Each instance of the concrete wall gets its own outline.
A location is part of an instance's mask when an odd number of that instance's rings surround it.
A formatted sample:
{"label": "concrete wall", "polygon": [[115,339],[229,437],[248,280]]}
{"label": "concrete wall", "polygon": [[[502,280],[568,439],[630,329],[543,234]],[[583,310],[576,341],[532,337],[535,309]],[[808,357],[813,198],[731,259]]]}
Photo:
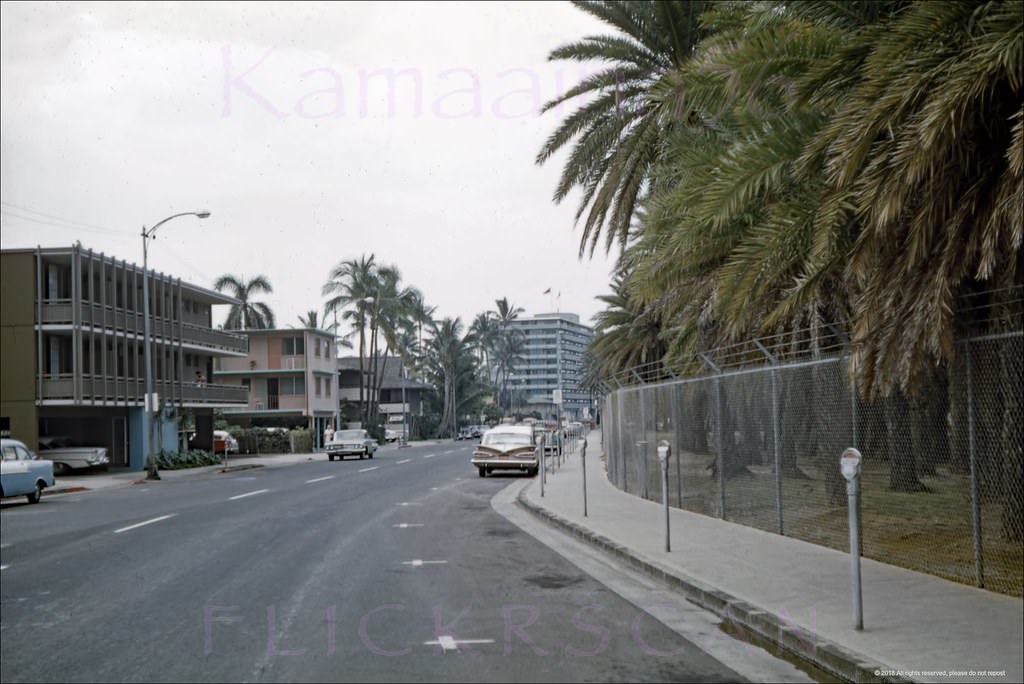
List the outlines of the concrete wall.
{"label": "concrete wall", "polygon": [[23,441],[34,450],[38,445],[38,428],[35,398],[37,368],[36,364],[35,311],[35,254],[13,253],[0,256],[0,416],[9,417],[11,425],[11,437]]}

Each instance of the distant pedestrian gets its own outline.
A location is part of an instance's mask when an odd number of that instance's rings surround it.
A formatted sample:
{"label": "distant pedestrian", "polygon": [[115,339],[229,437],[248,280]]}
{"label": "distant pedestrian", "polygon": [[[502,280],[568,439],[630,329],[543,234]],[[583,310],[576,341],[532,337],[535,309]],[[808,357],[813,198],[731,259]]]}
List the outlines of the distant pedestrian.
{"label": "distant pedestrian", "polygon": [[200,371],[196,371],[196,381],[197,385],[201,386],[206,384],[206,377]]}
{"label": "distant pedestrian", "polygon": [[328,425],[324,432],[324,444],[325,446],[332,441],[334,435],[334,431],[332,427]]}

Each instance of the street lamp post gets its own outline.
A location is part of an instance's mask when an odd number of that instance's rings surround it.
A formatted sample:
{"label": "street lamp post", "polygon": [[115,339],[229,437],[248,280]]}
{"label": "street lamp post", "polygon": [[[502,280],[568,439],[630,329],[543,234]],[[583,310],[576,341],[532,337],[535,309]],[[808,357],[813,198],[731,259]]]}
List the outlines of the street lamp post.
{"label": "street lamp post", "polygon": [[150,347],[151,341],[150,337],[151,333],[148,288],[148,240],[153,239],[157,229],[165,223],[180,216],[193,215],[201,219],[211,216],[209,211],[199,211],[197,212],[183,212],[167,217],[147,230],[144,225],[142,230],[143,244],[143,279],[144,333],[143,338],[145,377],[145,395],[143,417],[144,450],[146,454],[147,474],[147,479],[156,480],[160,479],[155,458],[152,452],[153,446],[152,413],[156,413],[156,400],[153,396],[152,381],[152,363]]}

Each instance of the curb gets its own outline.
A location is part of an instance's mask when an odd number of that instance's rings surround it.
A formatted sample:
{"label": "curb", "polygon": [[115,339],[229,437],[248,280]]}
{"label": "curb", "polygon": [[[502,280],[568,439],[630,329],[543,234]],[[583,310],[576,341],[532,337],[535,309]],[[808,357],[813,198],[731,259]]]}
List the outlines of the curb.
{"label": "curb", "polygon": [[846,682],[882,682],[898,684],[915,681],[902,677],[885,677],[876,675],[876,671],[893,671],[897,669],[877,662],[792,624],[776,614],[760,608],[674,570],[669,570],[637,555],[629,548],[619,544],[577,523],[567,519],[529,500],[524,486],[516,495],[516,503],[540,520],[561,529],[577,539],[601,550],[626,563],[634,569],[679,591],[691,602],[748,631],[795,657],[831,674]]}

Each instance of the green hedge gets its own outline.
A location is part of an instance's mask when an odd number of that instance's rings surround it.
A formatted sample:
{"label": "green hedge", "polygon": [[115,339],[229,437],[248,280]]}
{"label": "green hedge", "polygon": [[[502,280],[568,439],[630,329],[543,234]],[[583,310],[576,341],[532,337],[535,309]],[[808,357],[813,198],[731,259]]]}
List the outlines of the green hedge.
{"label": "green hedge", "polygon": [[174,470],[215,465],[223,464],[223,457],[203,450],[191,450],[183,452],[174,452],[163,450],[157,457],[157,463],[158,469],[167,470]]}

